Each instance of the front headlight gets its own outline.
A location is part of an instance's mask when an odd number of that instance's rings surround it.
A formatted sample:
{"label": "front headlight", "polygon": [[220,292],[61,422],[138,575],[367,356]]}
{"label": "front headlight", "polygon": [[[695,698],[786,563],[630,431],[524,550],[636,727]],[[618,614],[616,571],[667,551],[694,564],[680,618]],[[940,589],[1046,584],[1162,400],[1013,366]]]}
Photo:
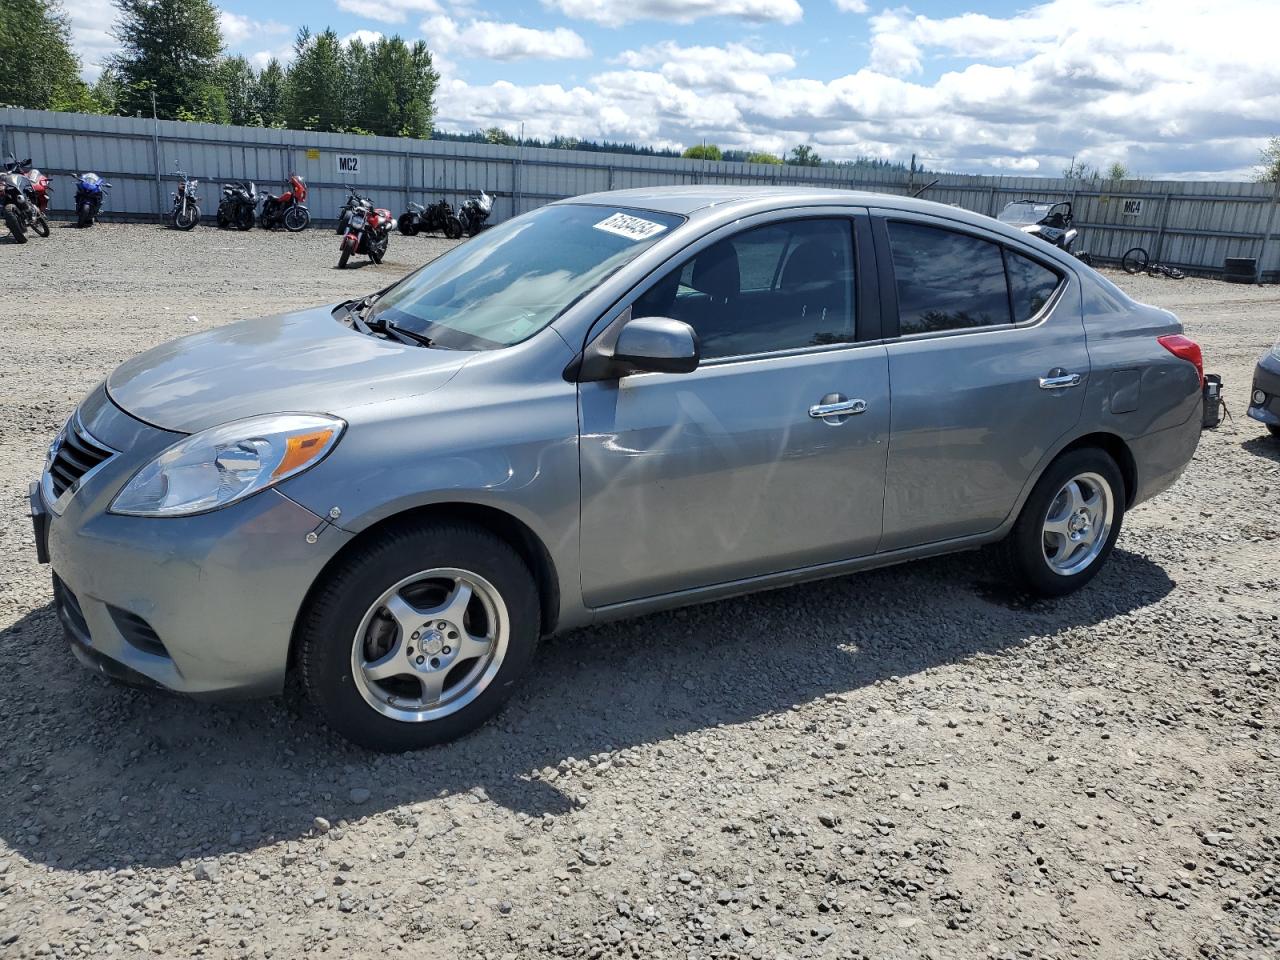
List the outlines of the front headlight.
{"label": "front headlight", "polygon": [[153,517],[185,516],[210,511],[245,498],[300,473],[320,462],[338,442],[346,425],[340,418],[310,414],[277,414],[232,421],[185,438],[161,453],[135,474],[110,504],[111,513]]}

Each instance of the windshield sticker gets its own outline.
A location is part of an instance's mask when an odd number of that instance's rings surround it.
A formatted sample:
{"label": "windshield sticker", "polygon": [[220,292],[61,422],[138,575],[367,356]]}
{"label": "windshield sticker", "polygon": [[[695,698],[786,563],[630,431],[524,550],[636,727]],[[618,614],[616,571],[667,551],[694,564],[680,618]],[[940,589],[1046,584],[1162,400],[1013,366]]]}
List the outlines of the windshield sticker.
{"label": "windshield sticker", "polygon": [[638,241],[652,238],[665,231],[667,227],[662,224],[646,220],[642,218],[619,212],[594,225],[594,228],[623,237],[629,240]]}

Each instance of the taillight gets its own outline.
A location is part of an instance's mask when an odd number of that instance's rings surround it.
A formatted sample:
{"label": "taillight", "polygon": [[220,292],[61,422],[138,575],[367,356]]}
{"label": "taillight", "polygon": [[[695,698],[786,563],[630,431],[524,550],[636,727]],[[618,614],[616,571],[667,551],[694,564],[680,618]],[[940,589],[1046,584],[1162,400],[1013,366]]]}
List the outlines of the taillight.
{"label": "taillight", "polygon": [[1195,368],[1202,388],[1204,384],[1203,357],[1201,347],[1193,340],[1182,334],[1172,334],[1163,336],[1157,338],[1159,343],[1167,350],[1174,355],[1193,364]]}

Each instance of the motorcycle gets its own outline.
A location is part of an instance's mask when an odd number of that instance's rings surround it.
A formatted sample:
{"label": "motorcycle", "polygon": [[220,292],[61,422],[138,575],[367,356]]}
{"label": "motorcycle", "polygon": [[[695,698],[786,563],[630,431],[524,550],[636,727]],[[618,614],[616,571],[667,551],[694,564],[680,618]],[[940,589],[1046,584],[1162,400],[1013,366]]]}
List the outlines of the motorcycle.
{"label": "motorcycle", "polygon": [[[0,172],[0,204],[3,208],[3,220],[16,243],[26,243],[28,228],[43,237],[49,236],[49,225],[41,206],[41,197],[47,206],[48,194],[48,179],[32,168],[30,159],[19,162],[11,157],[11,161]],[[38,191],[37,184],[42,177],[43,182]]]}
{"label": "motorcycle", "polygon": [[173,195],[173,206],[169,216],[174,227],[187,232],[199,223],[201,213],[199,205],[200,199],[196,192],[199,182],[178,169],[177,174],[180,181],[177,191]]}
{"label": "motorcycle", "polygon": [[221,228],[226,229],[234,226],[237,230],[244,231],[251,229],[254,224],[258,197],[255,184],[251,181],[242,181],[223,185],[222,193],[216,215],[217,225]]}
{"label": "motorcycle", "polygon": [[290,174],[284,192],[277,197],[263,191],[261,195],[263,205],[258,221],[260,227],[270,229],[282,224],[288,232],[298,232],[306,228],[310,222],[310,215],[305,203],[308,191],[305,181],[296,174]]}
{"label": "motorcycle", "polygon": [[389,244],[390,230],[394,221],[390,211],[384,208],[375,208],[371,199],[354,195],[357,202],[347,214],[345,228],[341,243],[338,265],[339,269],[345,268],[352,254],[365,254],[376,264],[382,262]]}
{"label": "motorcycle", "polygon": [[91,227],[97,219],[107,196],[106,190],[113,185],[92,172],[89,172],[76,176],[77,186],[75,200],[78,227]]}
{"label": "motorcycle", "polygon": [[442,200],[429,206],[412,202],[408,203],[408,210],[397,219],[397,228],[404,236],[414,236],[420,232],[433,233],[443,233],[446,238],[457,239],[463,235],[463,224],[447,201]]}
{"label": "motorcycle", "polygon": [[348,196],[338,215],[338,222],[334,232],[340,235],[346,233],[347,221],[351,212],[362,200],[361,196],[355,191],[353,186],[348,185]]}
{"label": "motorcycle", "polygon": [[467,236],[472,237],[479,233],[492,211],[493,198],[482,190],[479,195],[468,199],[459,210],[457,215]]}
{"label": "motorcycle", "polygon": [[1013,226],[1030,235],[1038,237],[1051,245],[1071,254],[1088,265],[1092,265],[1092,257],[1086,252],[1073,252],[1072,247],[1080,233],[1073,225],[1073,214],[1071,202],[1065,201],[1052,202],[1022,199],[1008,203],[998,216],[999,221]]}

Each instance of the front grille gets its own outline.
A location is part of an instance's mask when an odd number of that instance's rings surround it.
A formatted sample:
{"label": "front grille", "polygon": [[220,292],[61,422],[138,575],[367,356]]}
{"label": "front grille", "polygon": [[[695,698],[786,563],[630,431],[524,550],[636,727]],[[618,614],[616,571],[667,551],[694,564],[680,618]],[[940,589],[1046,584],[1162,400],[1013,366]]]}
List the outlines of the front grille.
{"label": "front grille", "polygon": [[167,650],[155,631],[148,622],[136,614],[108,605],[108,610],[117,628],[125,640],[139,650],[156,656],[169,657]]}
{"label": "front grille", "polygon": [[115,452],[94,439],[79,423],[78,417],[73,416],[66,427],[49,466],[50,481],[55,498],[59,497],[89,472],[113,456]]}

